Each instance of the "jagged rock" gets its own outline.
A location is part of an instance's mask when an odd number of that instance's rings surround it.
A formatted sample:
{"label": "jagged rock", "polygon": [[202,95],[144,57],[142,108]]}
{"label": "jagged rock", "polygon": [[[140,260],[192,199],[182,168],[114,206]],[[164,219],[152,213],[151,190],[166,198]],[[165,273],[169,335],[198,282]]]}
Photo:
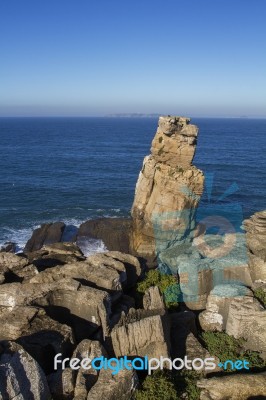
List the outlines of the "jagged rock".
{"label": "jagged rock", "polygon": [[71,263],[80,261],[84,261],[86,259],[81,251],[78,246],[72,243],[68,243],[55,243],[48,246],[48,245],[43,246],[42,249],[28,253],[27,252],[27,257],[30,263],[34,264],[37,268],[41,271],[47,268],[53,267],[59,265],[63,265],[67,263]]}
{"label": "jagged rock", "polygon": [[119,371],[119,373],[115,375],[112,375],[111,371],[102,369],[100,372],[99,377],[96,383],[89,392],[88,397],[89,400],[103,400],[101,399],[110,400],[127,400],[132,398],[134,392],[138,386],[138,380],[137,375],[135,371],[127,370],[126,369]]}
{"label": "jagged rock", "polygon": [[12,253],[2,252],[0,252],[0,283],[2,283],[6,281],[7,280],[12,279],[17,280],[15,279],[19,276],[18,275],[29,263],[27,259]]}
{"label": "jagged rock", "polygon": [[266,358],[266,311],[259,301],[253,297],[253,292],[244,286],[236,285],[219,285],[214,288],[208,298],[207,305],[207,309],[199,315],[199,321],[202,329],[206,331],[226,331],[226,333],[237,338],[245,338],[244,346],[248,349],[261,352],[261,357]]}
{"label": "jagged rock", "polygon": [[[75,400],[87,400],[88,393],[93,386],[97,381],[99,373],[100,372],[93,369],[92,368],[88,370],[81,367],[78,371],[77,375],[76,380],[74,395]],[[107,357],[107,354],[104,348],[99,341],[83,340],[77,347],[74,352],[72,358],[77,358],[81,360],[85,358],[88,358],[92,360],[97,357],[101,357],[102,356]]]}
{"label": "jagged rock", "polygon": [[147,259],[150,266],[154,265],[156,254],[182,238],[194,227],[194,215],[203,187],[204,178],[203,173],[191,164],[196,146],[196,140],[198,129],[193,125],[189,125],[189,119],[180,117],[159,117],[159,125],[155,137],[152,143],[151,155],[144,158],[143,166],[137,182],[134,201],[131,212],[133,223],[133,231],[131,241],[131,248],[134,253]]}
{"label": "jagged rock", "polygon": [[74,396],[74,372],[71,368],[67,368],[63,370],[58,370],[54,372],[47,376],[47,380],[53,400],[72,400]]}
{"label": "jagged rock", "polygon": [[31,399],[40,400],[47,400],[51,399],[49,389],[45,375],[38,363],[18,344],[13,342],[2,342],[1,344],[2,350],[0,354],[0,395],[2,400],[6,399],[27,400]]}
{"label": "jagged rock", "polygon": [[113,300],[119,298],[122,294],[122,288],[128,287],[135,283],[137,278],[140,274],[141,270],[138,261],[135,257],[117,252],[110,252],[91,255],[84,262],[69,263],[63,266],[59,266],[47,269],[31,279],[30,283],[47,283],[66,278],[72,278],[80,282],[85,285],[91,286],[108,291],[112,296]]}
{"label": "jagged rock", "polygon": [[245,296],[244,298],[236,298],[232,300],[229,306],[226,328],[226,333],[237,338],[244,338],[245,340],[244,347],[247,349],[260,352],[262,358],[266,360],[266,309],[261,305],[257,299]]}
{"label": "jagged rock", "polygon": [[156,285],[147,289],[143,297],[143,306],[145,310],[157,310],[161,313],[164,314],[166,310],[165,303],[163,297],[160,293],[159,289]]}
{"label": "jagged rock", "polygon": [[127,287],[131,287],[135,285],[138,279],[141,275],[142,273],[142,269],[139,260],[135,257],[129,254],[127,254],[117,251],[110,251],[103,254],[114,259],[122,262],[125,266],[127,278]]}
{"label": "jagged rock", "polygon": [[122,218],[101,218],[94,220],[89,220],[84,223],[80,225],[78,232],[77,241],[78,244],[87,238],[101,239],[104,243],[108,250],[113,251],[119,251],[123,253],[130,253],[129,238],[132,222],[130,219]]}
{"label": "jagged rock", "polygon": [[33,307],[14,307],[0,307],[0,340],[17,340],[30,355],[36,359],[46,373],[53,368],[53,358],[55,354],[60,352],[65,356],[72,352],[74,347],[74,340],[72,331],[69,326],[63,325],[47,316],[44,310]]}
{"label": "jagged rock", "polygon": [[197,386],[201,389],[200,400],[224,400],[228,399],[233,400],[237,400],[260,399],[265,398],[266,394],[266,372],[255,374],[243,374],[229,375],[222,377],[216,377],[209,379],[203,379],[197,382]]}
{"label": "jagged rock", "polygon": [[147,355],[150,357],[158,357],[162,356],[169,357],[170,345],[170,331],[167,319],[163,316],[157,315],[148,316],[132,322],[122,324],[114,327],[111,333],[112,344],[116,357],[127,355],[136,355],[141,357]]}
{"label": "jagged rock", "polygon": [[73,327],[77,340],[81,340],[93,334],[97,329],[102,328],[105,336],[109,330],[109,322],[111,311],[111,299],[107,292],[83,285],[73,279],[62,279],[61,275],[56,275],[57,280],[50,283],[28,283],[22,284],[18,283],[6,284],[0,286],[0,306],[7,306],[34,305],[44,307],[51,317],[62,323],[65,323]]}
{"label": "jagged rock", "polygon": [[1,252],[6,252],[15,253],[16,251],[16,243],[12,242],[5,242],[7,243],[3,243],[5,244],[1,246],[0,251]]}
{"label": "jagged rock", "polygon": [[207,300],[206,309],[199,314],[199,321],[202,329],[206,331],[222,331],[226,329],[228,314],[229,307],[233,299],[237,298],[243,301],[246,296],[253,296],[252,291],[244,286],[235,284],[225,284],[223,285],[217,285],[210,293]]}
{"label": "jagged rock", "polygon": [[248,251],[250,271],[251,271],[251,277],[253,281],[260,280],[266,282],[266,210],[255,213],[248,219],[244,221],[244,227],[246,231],[246,239]]}
{"label": "jagged rock", "polygon": [[42,224],[41,227],[34,230],[32,236],[28,241],[25,246],[24,251],[25,253],[30,252],[36,251],[41,249],[43,245],[51,245],[49,244],[60,242],[65,228],[65,224],[61,222],[56,222],[54,223]]}

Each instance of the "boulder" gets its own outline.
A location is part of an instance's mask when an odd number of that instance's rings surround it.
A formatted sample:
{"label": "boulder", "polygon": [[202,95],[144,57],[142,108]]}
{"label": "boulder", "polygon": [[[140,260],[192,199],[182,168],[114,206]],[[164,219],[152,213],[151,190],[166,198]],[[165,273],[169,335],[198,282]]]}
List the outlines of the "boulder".
{"label": "boulder", "polygon": [[243,374],[229,375],[221,377],[216,377],[208,379],[203,379],[197,382],[197,386],[201,389],[200,400],[223,400],[227,399],[234,400],[262,399],[266,397],[266,372],[255,374]]}
{"label": "boulder", "polygon": [[19,279],[19,273],[23,274],[23,270],[29,263],[27,259],[25,258],[12,253],[2,252],[0,252],[0,283],[2,283],[6,281],[13,281],[11,280],[18,281],[23,279]]}
{"label": "boulder", "polygon": [[226,333],[237,338],[245,338],[244,346],[246,349],[260,352],[262,358],[266,361],[266,309],[262,306],[258,300],[252,297],[245,296],[244,298],[236,298],[232,300],[229,306],[226,328]]}
{"label": "boulder", "polygon": [[166,310],[164,299],[160,292],[159,288],[156,286],[152,286],[146,290],[144,295],[143,298],[143,306],[145,310],[156,310],[161,314],[165,314]]}
{"label": "boulder", "polygon": [[142,274],[143,273],[142,268],[138,259],[132,255],[123,253],[118,251],[111,251],[104,253],[105,255],[121,262],[124,264],[126,270],[127,280],[127,287],[133,287],[136,283],[139,278]]}
{"label": "boulder", "polygon": [[136,185],[135,196],[131,212],[132,224],[131,249],[133,253],[146,259],[149,266],[155,266],[157,254],[188,235],[189,231],[194,228],[194,219],[196,208],[203,190],[204,177],[202,171],[191,165],[195,151],[198,130],[196,126],[189,124],[190,119],[181,117],[169,116],[159,118],[159,125],[151,146],[151,155],[144,158],[143,166]]}
{"label": "boulder", "polygon": [[15,253],[16,251],[16,243],[12,242],[6,242],[1,246],[0,251],[1,252],[6,252]]}
{"label": "boulder", "polygon": [[65,265],[46,269],[30,280],[31,283],[47,283],[56,281],[67,278],[72,278],[82,283],[82,284],[94,287],[108,291],[112,296],[113,300],[119,298],[122,294],[122,289],[130,287],[135,284],[141,273],[140,265],[138,261],[135,257],[117,252],[107,252],[94,254],[88,257],[83,261],[73,263],[69,263]]}
{"label": "boulder", "polygon": [[73,243],[64,243],[60,243],[55,243],[48,246],[48,245],[43,246],[42,249],[36,251],[30,252],[26,254],[29,261],[31,263],[38,268],[39,272],[47,268],[53,267],[59,265],[63,265],[67,263],[71,263],[86,260],[78,246]]}
{"label": "boulder", "polygon": [[65,224],[61,222],[54,222],[56,223],[52,223],[42,224],[41,227],[34,230],[32,235],[30,239],[28,240],[24,249],[25,253],[34,251],[39,250],[41,249],[43,245],[49,245],[53,243],[60,242],[65,228]]}
{"label": "boulder", "polygon": [[38,400],[49,400],[51,397],[49,389],[45,375],[38,363],[18,344],[14,342],[1,342],[0,365],[0,394],[2,399],[6,399],[27,400],[31,399]]}
{"label": "boulder", "polygon": [[85,286],[73,279],[63,279],[59,274],[56,280],[50,283],[28,283],[22,284],[18,283],[6,284],[0,286],[0,306],[18,306],[33,305],[45,308],[50,316],[62,323],[72,326],[74,330],[76,339],[81,340],[89,337],[101,327],[105,336],[109,330],[109,321],[111,313],[111,299],[107,292],[87,286]]}
{"label": "boulder", "polygon": [[131,229],[132,223],[131,219],[121,218],[101,218],[94,220],[89,220],[84,223],[80,225],[77,236],[77,243],[81,242],[87,238],[101,239],[104,243],[108,250],[113,251],[119,251],[123,253],[130,253],[129,237]]}
{"label": "boulder", "polygon": [[[129,356],[131,355],[143,357],[146,355],[149,357],[156,357],[160,358],[160,356],[169,357],[170,347],[170,329],[166,316],[157,315],[145,316],[145,315],[138,318],[133,318],[132,322],[123,322],[114,327],[111,333],[111,338],[114,351],[116,357],[124,356],[125,355]],[[135,313],[134,317],[138,315]]]}
{"label": "boulder", "polygon": [[250,273],[251,271],[251,277],[254,283],[257,279],[266,283],[266,210],[257,212],[248,219],[244,221],[244,227],[246,231],[246,241],[248,250]]}
{"label": "boulder", "polygon": [[[77,374],[75,386],[74,395],[75,400],[87,400],[88,393],[93,386],[97,381],[99,373],[100,372],[93,369],[85,369],[81,367],[78,371]],[[99,341],[83,340],[77,347],[74,352],[72,358],[77,358],[81,360],[85,358],[88,358],[92,360],[97,357],[101,357],[102,356],[107,357],[107,354],[104,348]]]}
{"label": "boulder", "polygon": [[246,296],[248,297],[253,296],[253,292],[244,286],[235,284],[223,284],[215,286],[213,290],[210,293],[207,300],[206,309],[199,314],[199,320],[201,328],[205,331],[222,331],[226,329],[227,320],[229,307],[234,298],[238,298],[241,302]]}
{"label": "boulder", "polygon": [[67,368],[63,370],[58,370],[52,373],[47,376],[47,380],[52,397],[53,400],[72,400],[74,396],[74,389],[75,385],[74,378],[74,372],[71,368]]}
{"label": "boulder", "polygon": [[53,368],[53,358],[55,354],[60,353],[66,356],[73,352],[74,344],[74,339],[72,330],[68,325],[63,325],[47,316],[44,310],[33,307],[16,307],[0,307],[0,340],[15,340],[22,345],[25,350],[33,357],[37,360],[40,365],[45,372],[50,372]]}
{"label": "boulder", "polygon": [[100,372],[99,377],[96,383],[89,392],[88,397],[89,400],[103,400],[101,399],[110,400],[127,400],[132,398],[134,393],[138,386],[138,380],[136,372],[131,370],[120,370],[118,374],[113,375],[110,370],[106,370],[102,369]]}

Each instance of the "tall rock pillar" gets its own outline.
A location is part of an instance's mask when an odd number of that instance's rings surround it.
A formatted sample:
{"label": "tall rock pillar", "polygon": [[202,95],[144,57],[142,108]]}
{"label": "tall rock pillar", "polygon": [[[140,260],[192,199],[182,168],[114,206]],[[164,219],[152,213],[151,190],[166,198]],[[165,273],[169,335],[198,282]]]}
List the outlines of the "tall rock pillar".
{"label": "tall rock pillar", "polygon": [[197,143],[198,128],[190,123],[190,119],[176,116],[161,116],[159,120],[158,128],[152,143],[150,155],[144,158],[143,166],[138,178],[135,191],[135,196],[131,212],[133,223],[131,242],[132,251],[137,255],[145,258],[151,267],[156,264],[156,255],[161,251],[171,246],[184,237],[194,226],[195,211],[203,190],[204,180],[203,172],[192,165]]}

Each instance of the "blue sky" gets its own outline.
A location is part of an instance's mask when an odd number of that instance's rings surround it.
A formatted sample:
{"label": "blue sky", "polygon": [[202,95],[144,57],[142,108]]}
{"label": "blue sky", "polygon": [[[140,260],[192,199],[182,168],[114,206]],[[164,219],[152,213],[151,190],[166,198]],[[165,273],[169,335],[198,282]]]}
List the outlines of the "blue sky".
{"label": "blue sky", "polygon": [[133,112],[179,114],[194,116],[235,116],[266,117],[266,0],[113,0],[70,0],[5,0],[0,3],[0,116],[31,116],[56,115],[83,116]]}

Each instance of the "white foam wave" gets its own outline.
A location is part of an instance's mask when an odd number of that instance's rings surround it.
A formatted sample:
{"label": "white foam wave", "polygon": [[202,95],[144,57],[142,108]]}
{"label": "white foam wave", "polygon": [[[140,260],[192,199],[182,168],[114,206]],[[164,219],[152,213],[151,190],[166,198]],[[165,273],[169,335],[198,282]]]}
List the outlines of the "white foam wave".
{"label": "white foam wave", "polygon": [[103,241],[99,239],[95,239],[84,237],[78,237],[77,244],[83,253],[86,257],[93,254],[97,253],[101,253],[107,251],[107,249]]}

